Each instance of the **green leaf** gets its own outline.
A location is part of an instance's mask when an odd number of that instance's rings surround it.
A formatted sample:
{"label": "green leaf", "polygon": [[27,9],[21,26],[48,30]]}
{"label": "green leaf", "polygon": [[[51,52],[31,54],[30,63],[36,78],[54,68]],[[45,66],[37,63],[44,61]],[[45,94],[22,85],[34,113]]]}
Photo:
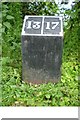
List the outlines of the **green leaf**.
{"label": "green leaf", "polygon": [[50,94],[47,94],[45,95],[48,100],[50,98]]}
{"label": "green leaf", "polygon": [[5,32],[5,28],[6,27],[2,28],[2,33]]}
{"label": "green leaf", "polygon": [[14,17],[10,15],[6,15],[8,16],[5,18],[10,19],[14,19]]}
{"label": "green leaf", "polygon": [[2,19],[2,14],[0,12],[0,19]]}
{"label": "green leaf", "polygon": [[11,24],[8,22],[4,22],[3,25],[9,29],[11,28]]}
{"label": "green leaf", "polygon": [[0,22],[0,28],[2,28],[2,24]]}
{"label": "green leaf", "polygon": [[[8,9],[8,6],[4,4],[3,3],[3,8],[6,9]],[[6,0],[2,0],[2,2],[8,2]]]}

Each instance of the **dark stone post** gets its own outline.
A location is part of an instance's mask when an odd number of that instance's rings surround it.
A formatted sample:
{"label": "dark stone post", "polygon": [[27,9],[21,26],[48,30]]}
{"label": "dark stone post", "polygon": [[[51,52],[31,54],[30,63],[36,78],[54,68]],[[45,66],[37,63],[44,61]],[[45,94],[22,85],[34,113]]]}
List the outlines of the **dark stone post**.
{"label": "dark stone post", "polygon": [[62,21],[62,17],[50,16],[25,16],[24,23],[23,22],[22,37],[22,77],[25,82],[34,83],[32,84],[37,84],[51,82],[58,82],[60,80],[61,74],[61,67],[62,57],[63,39],[63,30]]}

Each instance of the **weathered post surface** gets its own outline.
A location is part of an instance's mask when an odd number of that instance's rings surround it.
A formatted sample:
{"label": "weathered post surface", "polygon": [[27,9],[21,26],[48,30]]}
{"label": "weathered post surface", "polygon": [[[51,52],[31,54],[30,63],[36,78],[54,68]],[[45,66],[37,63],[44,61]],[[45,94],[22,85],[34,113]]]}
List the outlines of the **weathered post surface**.
{"label": "weathered post surface", "polygon": [[62,17],[54,16],[25,16],[22,31],[22,78],[25,82],[34,83],[32,84],[37,84],[51,82],[58,82],[60,80],[61,74],[61,68],[62,56],[63,38],[63,30],[62,21]]}

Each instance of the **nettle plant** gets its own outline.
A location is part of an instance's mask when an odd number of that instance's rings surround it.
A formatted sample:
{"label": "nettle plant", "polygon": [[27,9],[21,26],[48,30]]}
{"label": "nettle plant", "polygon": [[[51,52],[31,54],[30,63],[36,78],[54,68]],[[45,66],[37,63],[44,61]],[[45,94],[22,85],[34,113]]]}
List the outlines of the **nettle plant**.
{"label": "nettle plant", "polygon": [[13,18],[14,20],[14,17],[8,14],[8,5],[6,4],[2,4],[2,23],[3,27],[2,28],[2,32],[5,32],[7,27],[7,29],[10,29],[11,27],[11,23],[10,22]]}

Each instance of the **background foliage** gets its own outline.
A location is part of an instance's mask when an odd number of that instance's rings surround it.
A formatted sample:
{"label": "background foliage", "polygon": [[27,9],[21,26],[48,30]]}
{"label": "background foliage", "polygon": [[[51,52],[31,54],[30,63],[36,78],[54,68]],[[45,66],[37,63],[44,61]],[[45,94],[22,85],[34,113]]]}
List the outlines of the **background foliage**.
{"label": "background foliage", "polygon": [[1,80],[2,88],[2,101],[0,105],[3,106],[79,106],[80,104],[79,102],[80,100],[78,92],[79,89],[78,78],[80,71],[79,56],[78,52],[79,50],[80,38],[79,33],[80,35],[80,26],[79,28],[80,22],[80,18],[79,20],[80,12],[80,7],[79,9],[80,2],[76,3],[72,8],[71,10],[64,10],[64,15],[69,17],[65,18],[64,31],[64,45],[62,63],[62,70],[61,81],[60,81],[56,84],[51,83],[38,85],[33,85],[25,83],[21,80],[22,68],[22,64],[21,59],[22,61],[21,50],[21,32],[23,21],[25,14],[30,15],[55,15],[59,14],[59,9],[57,5],[53,2],[35,2],[31,3],[31,2],[22,3],[10,2],[12,3],[6,2],[2,4],[2,25],[3,23],[2,30],[2,57],[2,82]]}

